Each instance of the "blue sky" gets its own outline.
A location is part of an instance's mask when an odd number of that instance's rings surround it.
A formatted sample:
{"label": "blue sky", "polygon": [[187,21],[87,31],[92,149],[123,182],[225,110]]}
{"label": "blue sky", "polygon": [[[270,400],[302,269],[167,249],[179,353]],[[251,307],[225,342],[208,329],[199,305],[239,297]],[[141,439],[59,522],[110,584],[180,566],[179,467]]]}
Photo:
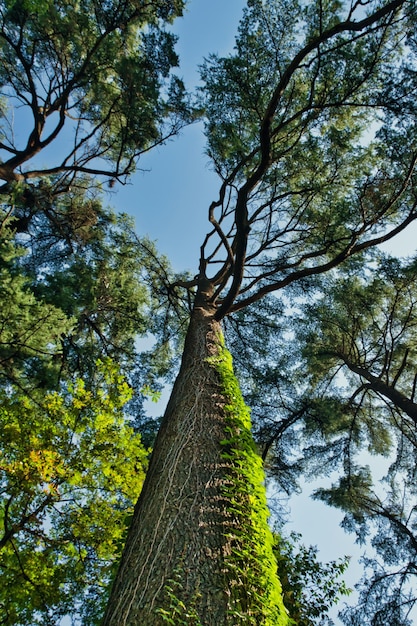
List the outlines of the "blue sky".
{"label": "blue sky", "polygon": [[[135,216],[138,233],[148,235],[157,242],[159,250],[168,256],[176,271],[188,269],[195,273],[198,268],[199,249],[207,228],[208,205],[217,195],[220,179],[210,170],[209,161],[204,151],[203,123],[197,123],[185,129],[180,136],[142,158],[138,166],[143,169],[132,178],[131,183],[118,191],[116,196],[109,199],[117,208]],[[198,67],[210,52],[225,54],[232,51],[238,24],[245,2],[241,0],[190,0],[184,16],[175,22],[174,29],[179,38],[177,49],[181,64],[178,73],[185,81],[188,88],[194,88],[199,82]]]}

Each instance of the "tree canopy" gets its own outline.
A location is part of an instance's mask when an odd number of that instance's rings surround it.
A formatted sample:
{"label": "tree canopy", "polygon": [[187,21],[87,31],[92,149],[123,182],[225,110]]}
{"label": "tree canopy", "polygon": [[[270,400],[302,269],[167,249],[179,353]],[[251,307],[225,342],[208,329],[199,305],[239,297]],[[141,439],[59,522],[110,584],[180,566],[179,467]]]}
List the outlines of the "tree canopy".
{"label": "tree canopy", "polygon": [[[11,0],[2,3],[0,42],[3,60],[0,76],[2,88],[2,138],[0,149],[2,154],[1,177],[5,182],[24,181],[52,174],[63,174],[67,186],[75,173],[103,175],[115,180],[131,172],[140,154],[161,142],[180,128],[187,116],[183,84],[169,71],[178,61],[173,47],[175,39],[164,27],[183,11],[182,0],[148,2],[63,2]],[[40,153],[56,142],[57,137],[65,137],[65,148],[55,149],[54,163],[47,167],[31,161]],[[15,122],[26,125],[23,137],[13,131]]]}
{"label": "tree canopy", "polygon": [[[371,15],[364,17],[356,4],[323,3],[319,6],[274,3],[267,7],[262,2],[250,2],[242,22],[235,55],[222,59],[211,57],[204,69],[209,152],[223,181],[220,198],[209,208],[213,229],[203,248],[202,269],[221,259],[223,263],[213,280],[222,290],[222,302],[217,316],[222,317],[286,286],[335,267],[348,258],[394,236],[416,218],[413,186],[408,184],[414,170],[415,158],[413,100],[401,83],[388,78],[398,72],[408,78],[412,74],[413,60],[409,65],[400,52],[405,38],[404,28],[411,16],[399,16],[397,9],[402,3],[389,3],[371,13],[374,3],[367,3]],[[215,236],[214,257],[207,246]],[[373,139],[368,138],[373,125],[376,131]]]}
{"label": "tree canopy", "polygon": [[[1,286],[0,334],[1,504],[0,566],[5,583],[0,598],[0,624],[55,624],[67,613],[82,624],[99,624],[107,599],[107,592],[146,471],[148,450],[159,422],[148,421],[142,407],[144,393],[156,394],[162,381],[173,379],[189,317],[192,321],[182,360],[189,385],[174,393],[155,445],[143,503],[148,496],[170,508],[175,474],[168,472],[167,491],[152,494],[152,478],[174,459],[182,484],[177,492],[187,503],[186,487],[199,455],[213,442],[211,427],[225,417],[226,431],[217,431],[219,455],[213,466],[226,468],[226,490],[216,493],[213,502],[231,501],[233,509],[219,509],[231,544],[204,546],[210,556],[226,552],[224,579],[234,570],[229,613],[242,624],[269,623],[273,614],[285,623],[286,613],[266,604],[280,593],[272,570],[277,567],[290,616],[306,625],[325,619],[328,605],[346,589],[328,579],[344,571],[345,562],[321,566],[306,548],[295,555],[290,542],[278,537],[273,564],[262,491],[263,480],[246,416],[232,378],[221,369],[228,359],[218,337],[221,321],[245,398],[252,409],[253,432],[267,475],[288,495],[302,478],[332,476],[333,486],[316,488],[316,497],[345,511],[344,527],[375,548],[368,559],[357,606],[343,612],[345,624],[408,624],[417,599],[410,584],[416,572],[415,488],[416,456],[415,259],[396,259],[378,250],[416,220],[416,11],[412,0],[345,2],[329,0],[302,2],[249,0],[240,24],[234,51],[227,56],[209,55],[201,69],[202,86],[193,104],[172,69],[178,62],[168,25],[182,13],[184,2],[39,2],[6,0],[0,4],[0,42],[4,62],[0,70]],[[198,113],[204,117],[208,155],[219,180],[219,195],[208,208],[208,226],[195,276],[175,275],[151,242],[136,235],[128,216],[116,215],[102,205],[101,184],[126,182],[142,154],[174,135]],[[170,602],[158,608],[159,619],[200,624],[203,587],[188,591],[192,568],[187,563],[158,584]],[[309,601],[301,589],[306,573],[327,581],[320,591],[312,585]],[[383,481],[377,485],[367,455],[386,460]],[[132,521],[127,552],[133,555],[137,522]],[[152,348],[141,352],[139,339],[152,336]],[[166,423],[182,412],[178,428]],[[152,552],[143,561],[160,565]],[[202,344],[220,353],[205,355]],[[197,420],[188,420],[197,405]]]}
{"label": "tree canopy", "polygon": [[148,452],[137,430],[142,412],[143,396],[140,391],[151,384],[166,365],[165,355],[140,358],[135,344],[139,336],[159,326],[157,310],[151,323],[147,323],[151,302],[149,290],[141,279],[145,265],[145,255],[151,258],[152,244],[136,239],[127,216],[116,217],[96,204],[96,220],[84,228],[82,242],[73,233],[65,241],[42,213],[33,218],[28,232],[21,234],[13,227],[17,219],[3,210],[0,236],[1,260],[0,264],[2,305],[0,312],[0,518],[1,622],[5,624],[57,624],[65,614],[92,624],[101,618],[106,595],[103,591],[111,578],[115,560],[120,552],[127,522],[145,473]]}

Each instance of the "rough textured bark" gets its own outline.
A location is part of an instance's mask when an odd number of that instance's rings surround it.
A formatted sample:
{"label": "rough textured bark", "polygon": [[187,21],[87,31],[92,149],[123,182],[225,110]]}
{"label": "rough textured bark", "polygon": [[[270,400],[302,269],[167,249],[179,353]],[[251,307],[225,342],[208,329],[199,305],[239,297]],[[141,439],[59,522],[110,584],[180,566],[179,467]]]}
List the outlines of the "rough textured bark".
{"label": "rough textured bark", "polygon": [[[144,487],[136,507],[125,549],[114,584],[103,626],[153,626],[167,623],[218,626],[229,624],[270,624],[249,607],[250,600],[243,598],[240,607],[247,606],[246,616],[231,619],[234,590],[239,588],[239,581],[234,580],[229,559],[238,549],[235,528],[239,523],[230,503],[231,461],[224,455],[224,440],[230,436],[227,425],[227,403],[219,371],[212,362],[222,351],[220,324],[214,320],[214,310],[197,307],[193,314],[186,340],[182,365],[171,396],[155,446]],[[246,594],[242,587],[238,594]],[[262,590],[267,595],[271,590]]]}

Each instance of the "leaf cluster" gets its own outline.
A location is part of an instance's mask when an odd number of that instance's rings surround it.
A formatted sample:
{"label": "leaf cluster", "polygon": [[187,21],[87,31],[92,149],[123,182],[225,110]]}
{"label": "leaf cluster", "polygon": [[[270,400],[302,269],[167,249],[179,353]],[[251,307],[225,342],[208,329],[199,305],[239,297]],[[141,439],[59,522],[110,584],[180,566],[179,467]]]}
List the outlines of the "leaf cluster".
{"label": "leaf cluster", "polygon": [[132,392],[115,364],[108,359],[99,363],[94,387],[88,389],[80,378],[67,391],[25,394],[15,387],[1,392],[0,495],[1,532],[0,539],[0,566],[2,581],[0,600],[2,624],[55,624],[66,614],[83,617],[85,624],[93,624],[102,609],[106,597],[105,588],[112,576],[114,562],[120,552],[126,528],[126,519],[132,508],[143,481],[147,454],[138,435],[127,425],[122,409]]}
{"label": "leaf cluster", "polygon": [[348,557],[324,564],[319,562],[317,558],[317,548],[311,546],[307,547],[300,544],[300,536],[293,532],[288,539],[279,534],[274,534],[274,552],[277,559],[279,575],[283,589],[284,602],[289,611],[291,617],[298,626],[306,626],[332,624],[332,620],[328,616],[329,609],[337,603],[341,597],[349,595],[350,591],[341,579],[349,564]]}

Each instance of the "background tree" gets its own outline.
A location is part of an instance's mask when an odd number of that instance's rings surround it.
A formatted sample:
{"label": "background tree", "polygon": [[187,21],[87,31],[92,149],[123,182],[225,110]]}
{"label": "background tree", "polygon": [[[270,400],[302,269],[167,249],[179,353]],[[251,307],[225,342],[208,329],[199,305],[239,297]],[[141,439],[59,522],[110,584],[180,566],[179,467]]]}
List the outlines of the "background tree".
{"label": "background tree", "polygon": [[0,536],[0,568],[2,580],[0,595],[1,624],[58,624],[63,616],[71,615],[76,623],[96,624],[102,612],[106,586],[112,574],[112,567],[122,544],[127,516],[131,511],[134,499],[143,481],[147,452],[142,445],[140,438],[126,422],[122,409],[131,394],[131,390],[112,362],[108,360],[99,364],[95,384],[88,389],[80,378],[67,392],[32,392],[30,396],[14,386],[2,391],[0,415],[1,425],[0,498],[1,531]]}
{"label": "background tree", "polygon": [[350,591],[343,582],[339,580],[348,566],[347,558],[325,564],[320,563],[317,559],[317,548],[300,545],[300,535],[292,533],[288,539],[279,534],[275,536],[274,552],[277,558],[278,570],[283,589],[284,602],[289,611],[290,616],[298,626],[312,626],[316,624],[327,625],[333,623],[328,614],[329,610],[338,600],[343,595],[348,595]]}
{"label": "background tree", "polygon": [[[186,98],[183,83],[171,71],[178,61],[174,49],[175,37],[165,29],[182,11],[184,3],[180,0],[153,2],[63,2],[12,0],[0,4],[0,43],[3,61],[0,73],[0,173],[2,202],[17,220],[14,225],[18,232],[26,233],[33,219],[38,233],[41,221],[53,240],[55,253],[60,246],[63,259],[68,248],[73,253],[74,237],[79,246],[100,218],[96,195],[101,183],[106,180],[110,187],[133,172],[141,155],[176,134],[181,127],[193,119],[194,113]],[[43,255],[51,241],[38,238],[37,252]]]}
{"label": "background tree", "polygon": [[[76,622],[96,624],[101,616],[113,565],[120,551],[128,517],[143,480],[147,454],[137,430],[138,423],[126,419],[134,407],[139,422],[143,397],[139,390],[154,380],[167,358],[140,361],[135,345],[138,336],[158,327],[157,313],[147,325],[150,304],[149,290],[141,278],[145,271],[144,259],[153,249],[149,242],[140,243],[126,218],[106,213],[97,200],[95,208],[97,218],[92,225],[84,223],[83,236],[78,240],[77,230],[63,240],[41,213],[32,221],[27,233],[18,233],[14,227],[16,220],[9,212],[3,212],[0,233],[0,265],[2,306],[0,312],[0,520],[0,568],[3,585],[0,597],[0,615],[2,624],[58,624],[64,615],[71,615]],[[130,372],[130,386],[120,371]],[[134,400],[132,382],[138,383]]]}
{"label": "background tree", "polygon": [[[61,3],[3,2],[0,7],[2,64],[0,72],[1,96],[1,177],[0,262],[2,307],[0,313],[1,454],[0,471],[1,550],[0,563],[3,585],[0,600],[0,621],[4,624],[57,624],[65,614],[85,623],[97,623],[105,600],[104,589],[109,580],[135,494],[140,492],[147,454],[136,431],[142,412],[141,387],[152,385],[169,360],[163,331],[160,350],[139,359],[137,339],[167,324],[167,312],[161,316],[151,302],[149,282],[157,288],[158,276],[169,272],[167,262],[157,256],[151,243],[137,238],[130,219],[113,214],[102,207],[98,175],[110,181],[126,179],[142,153],[176,133],[190,118],[181,81],[169,72],[178,60],[173,49],[175,38],[164,29],[182,9],[182,3]],[[127,421],[133,409],[138,422]],[[129,375],[129,387],[121,374]],[[132,398],[132,383],[137,391]]]}
{"label": "background tree", "polygon": [[[359,607],[345,613],[346,623],[412,623],[407,619],[417,600],[413,591],[416,572],[415,491],[416,425],[417,421],[415,395],[416,383],[415,339],[416,312],[415,259],[404,261],[383,257],[374,266],[361,273],[350,268],[332,279],[326,279],[326,297],[307,307],[299,327],[299,334],[311,379],[306,390],[310,408],[305,414],[306,442],[309,431],[315,431],[317,438],[316,448],[311,457],[317,472],[325,457],[332,457],[333,469],[339,468],[340,477],[330,489],[319,489],[316,495],[345,512],[344,527],[355,532],[362,543],[369,535],[377,558],[366,558],[367,574],[361,585],[361,598]],[[364,464],[363,451],[385,459],[383,476],[380,485],[376,484],[369,467]]]}
{"label": "background tree", "polygon": [[[113,215],[103,208],[100,196],[102,182],[124,181],[134,169],[141,154],[169,138],[193,118],[194,113],[187,100],[181,80],[170,71],[178,62],[174,47],[176,38],[166,28],[182,11],[184,2],[111,2],[106,4],[93,2],[31,2],[21,1],[2,2],[0,8],[1,24],[0,39],[3,61],[0,73],[1,95],[1,162],[3,225],[15,232],[16,243],[21,251],[19,269],[35,298],[58,307],[76,323],[62,337],[61,370],[83,373],[103,354],[117,359],[134,377],[132,363],[139,358],[134,346],[137,334],[153,331],[152,324],[145,326],[144,315],[139,312],[150,299],[144,282],[167,276],[167,261],[157,257],[154,247],[144,240],[140,243],[127,217]],[[145,281],[144,259],[146,255],[148,276]],[[162,363],[163,349],[158,357]]]}

